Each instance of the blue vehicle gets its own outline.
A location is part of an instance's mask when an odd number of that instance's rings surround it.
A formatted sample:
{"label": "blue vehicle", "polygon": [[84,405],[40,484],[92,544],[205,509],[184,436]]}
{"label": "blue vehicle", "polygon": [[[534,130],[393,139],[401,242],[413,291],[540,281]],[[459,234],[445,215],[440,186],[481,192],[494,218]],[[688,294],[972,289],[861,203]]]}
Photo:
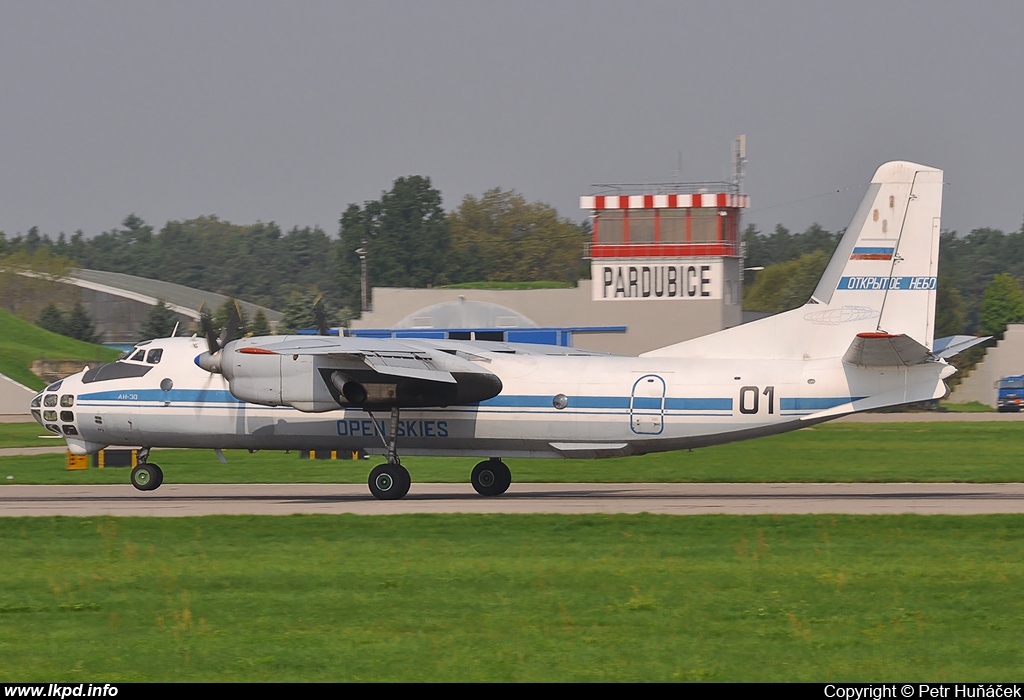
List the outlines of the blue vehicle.
{"label": "blue vehicle", "polygon": [[997,401],[997,410],[1000,412],[1017,412],[1024,408],[1024,375],[1019,375],[1015,376],[1008,376],[1001,379],[995,384],[998,392]]}

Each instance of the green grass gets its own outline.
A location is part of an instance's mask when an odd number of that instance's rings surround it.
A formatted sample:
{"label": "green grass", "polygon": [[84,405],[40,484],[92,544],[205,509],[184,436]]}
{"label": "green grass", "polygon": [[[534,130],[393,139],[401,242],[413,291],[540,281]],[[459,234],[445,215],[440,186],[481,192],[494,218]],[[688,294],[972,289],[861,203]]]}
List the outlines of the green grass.
{"label": "green grass", "polygon": [[1017,516],[562,516],[415,515],[161,518],[0,518],[0,682],[241,681],[885,681],[920,678],[936,681],[1004,681],[1018,677],[1024,661],[1019,632],[1024,624],[1024,518]]}
{"label": "green grass", "polygon": [[439,289],[473,289],[506,290],[551,289],[575,288],[577,284],[555,281],[480,281],[438,286]]}
{"label": "green grass", "polygon": [[[514,482],[1018,482],[1024,480],[1024,421],[1019,422],[948,423],[832,424],[756,440],[694,450],[599,460],[508,459]],[[356,462],[345,460],[299,460],[298,453],[227,451],[228,465],[220,465],[212,450],[154,450],[150,458],[164,469],[166,483],[364,483],[371,467],[382,460],[378,457]],[[0,458],[0,483],[127,483],[126,469],[66,471],[62,454]],[[477,458],[403,457],[415,482],[465,482]],[[0,439],[11,426],[0,424]]]}
{"label": "green grass", "polygon": [[941,405],[947,412],[964,413],[993,413],[997,410],[978,401],[973,401],[966,403],[942,403]]}
{"label": "green grass", "polygon": [[25,447],[53,447],[65,445],[63,439],[47,431],[35,421],[23,423],[0,423],[0,448]]}
{"label": "green grass", "polygon": [[45,382],[31,373],[29,368],[36,359],[75,359],[105,362],[116,360],[120,352],[98,345],[85,343],[50,332],[24,321],[5,311],[0,310],[0,372],[30,388],[38,390],[44,388]]}

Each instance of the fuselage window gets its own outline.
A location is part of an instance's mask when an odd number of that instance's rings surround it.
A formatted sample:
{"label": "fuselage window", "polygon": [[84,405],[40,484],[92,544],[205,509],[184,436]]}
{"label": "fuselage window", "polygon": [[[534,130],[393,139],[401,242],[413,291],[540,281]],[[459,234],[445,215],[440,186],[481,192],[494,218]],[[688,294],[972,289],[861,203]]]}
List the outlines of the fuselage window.
{"label": "fuselage window", "polygon": [[149,350],[146,361],[149,364],[158,364],[161,359],[163,350],[160,347],[155,349]]}

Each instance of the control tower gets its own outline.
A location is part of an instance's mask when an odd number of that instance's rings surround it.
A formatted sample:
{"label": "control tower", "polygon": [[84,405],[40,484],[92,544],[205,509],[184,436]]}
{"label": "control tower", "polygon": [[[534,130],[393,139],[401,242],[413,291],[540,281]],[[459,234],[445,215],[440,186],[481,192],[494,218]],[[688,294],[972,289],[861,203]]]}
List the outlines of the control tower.
{"label": "control tower", "polygon": [[740,212],[749,206],[748,197],[741,193],[745,155],[745,137],[736,139],[735,172],[732,182],[656,183],[643,184],[593,185],[601,193],[580,197],[581,208],[591,210],[592,238],[589,250],[591,262],[591,295],[594,302],[644,302],[682,305],[700,303],[735,307],[735,314],[724,312],[722,318],[726,326],[739,324],[742,269],[742,255],[740,235]]}

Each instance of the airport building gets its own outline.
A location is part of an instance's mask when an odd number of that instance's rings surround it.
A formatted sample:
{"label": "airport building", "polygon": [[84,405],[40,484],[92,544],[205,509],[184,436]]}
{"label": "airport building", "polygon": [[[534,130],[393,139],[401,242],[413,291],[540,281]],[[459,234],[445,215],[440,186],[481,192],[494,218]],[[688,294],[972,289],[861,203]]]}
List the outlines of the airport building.
{"label": "airport building", "polygon": [[[467,333],[504,332],[503,339],[512,341],[520,329],[531,328],[571,333],[574,347],[626,354],[637,354],[741,324],[742,272],[741,212],[750,202],[733,183],[664,183],[637,187],[626,185],[599,186],[616,194],[593,194],[580,197],[580,207],[590,213],[593,233],[586,252],[591,264],[591,279],[580,281],[574,289],[531,289],[521,290],[373,288],[373,309],[351,324],[355,335],[370,335],[396,329],[429,333],[449,333],[448,337],[465,338]],[[482,304],[492,308],[481,317]],[[480,326],[485,317],[489,326]]]}

